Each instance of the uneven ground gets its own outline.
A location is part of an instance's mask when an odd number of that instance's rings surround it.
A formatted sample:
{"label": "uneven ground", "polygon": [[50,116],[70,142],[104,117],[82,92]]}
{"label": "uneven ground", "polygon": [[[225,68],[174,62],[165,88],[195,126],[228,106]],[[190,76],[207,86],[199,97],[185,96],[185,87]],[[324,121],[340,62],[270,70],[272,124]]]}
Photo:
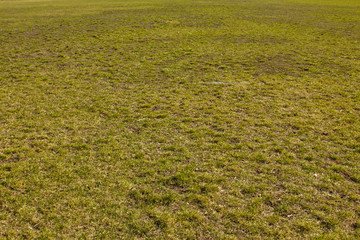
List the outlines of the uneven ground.
{"label": "uneven ground", "polygon": [[274,0],[220,1],[108,0],[6,1],[0,0],[0,239],[38,238],[70,239],[74,238],[97,239],[300,239],[360,239],[360,0]]}

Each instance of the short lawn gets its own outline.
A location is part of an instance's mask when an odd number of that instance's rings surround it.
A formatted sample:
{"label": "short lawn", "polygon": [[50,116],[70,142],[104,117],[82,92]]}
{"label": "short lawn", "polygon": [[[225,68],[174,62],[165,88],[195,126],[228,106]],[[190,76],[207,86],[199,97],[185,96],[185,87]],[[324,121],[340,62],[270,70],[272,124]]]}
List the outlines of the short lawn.
{"label": "short lawn", "polygon": [[147,0],[0,0],[0,239],[278,239],[360,239],[360,0]]}

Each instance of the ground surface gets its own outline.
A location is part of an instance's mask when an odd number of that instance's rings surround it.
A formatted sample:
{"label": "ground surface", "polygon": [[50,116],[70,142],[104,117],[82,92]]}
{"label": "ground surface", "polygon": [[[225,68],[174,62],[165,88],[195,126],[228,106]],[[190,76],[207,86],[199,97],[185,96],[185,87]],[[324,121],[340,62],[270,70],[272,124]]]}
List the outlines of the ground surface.
{"label": "ground surface", "polygon": [[161,1],[69,0],[47,1],[1,1],[0,7],[0,239],[30,238],[143,239],[272,239],[279,238],[358,239],[360,234],[360,0],[333,0]]}

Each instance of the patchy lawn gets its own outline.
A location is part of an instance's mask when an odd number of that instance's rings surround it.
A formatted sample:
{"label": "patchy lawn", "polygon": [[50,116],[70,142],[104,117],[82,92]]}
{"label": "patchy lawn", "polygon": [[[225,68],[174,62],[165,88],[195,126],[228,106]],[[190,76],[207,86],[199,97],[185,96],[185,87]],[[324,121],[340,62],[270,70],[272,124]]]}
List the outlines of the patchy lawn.
{"label": "patchy lawn", "polygon": [[334,0],[172,1],[58,0],[18,1],[0,1],[0,239],[67,238],[106,239],[356,239],[360,237],[360,2],[356,0]]}

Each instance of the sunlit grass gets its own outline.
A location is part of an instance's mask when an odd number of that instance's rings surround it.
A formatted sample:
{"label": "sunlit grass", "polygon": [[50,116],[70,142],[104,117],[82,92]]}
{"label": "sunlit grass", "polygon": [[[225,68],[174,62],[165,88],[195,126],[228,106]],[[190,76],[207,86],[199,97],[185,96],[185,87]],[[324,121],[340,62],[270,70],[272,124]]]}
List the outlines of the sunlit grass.
{"label": "sunlit grass", "polygon": [[76,1],[61,0],[57,1],[0,1],[0,238],[16,239],[20,238],[159,239],[270,239],[281,238],[356,239],[360,237],[360,114],[360,9],[358,1],[325,0],[207,1]]}

